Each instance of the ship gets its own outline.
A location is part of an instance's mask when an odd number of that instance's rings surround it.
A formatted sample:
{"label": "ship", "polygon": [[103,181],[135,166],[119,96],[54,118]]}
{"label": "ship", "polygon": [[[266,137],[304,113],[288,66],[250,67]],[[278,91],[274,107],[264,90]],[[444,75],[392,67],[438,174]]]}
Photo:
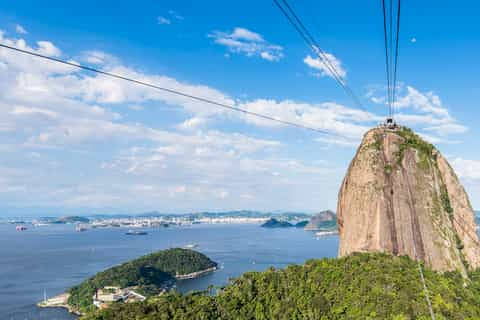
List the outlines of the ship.
{"label": "ship", "polygon": [[27,227],[23,226],[16,226],[16,231],[23,231],[27,230]]}
{"label": "ship", "polygon": [[126,231],[126,235],[146,235],[149,234],[145,231],[131,230],[130,230],[127,233]]}
{"label": "ship", "polygon": [[185,248],[188,249],[193,249],[199,246],[197,245],[199,244],[191,243],[193,244],[189,244],[185,245],[184,249]]}
{"label": "ship", "polygon": [[75,228],[75,231],[80,232],[82,232],[87,231],[87,227],[83,225],[79,225],[81,224],[77,225]]}
{"label": "ship", "polygon": [[324,231],[319,231],[315,233],[315,235],[317,238],[320,237],[328,236],[337,235],[339,234],[338,230],[322,230]]}

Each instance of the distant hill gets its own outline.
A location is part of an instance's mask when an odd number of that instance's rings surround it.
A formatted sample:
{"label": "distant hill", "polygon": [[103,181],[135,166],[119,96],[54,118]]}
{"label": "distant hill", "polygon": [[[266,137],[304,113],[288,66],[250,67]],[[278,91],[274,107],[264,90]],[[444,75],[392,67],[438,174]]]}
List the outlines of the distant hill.
{"label": "distant hill", "polygon": [[310,222],[307,220],[303,220],[305,221],[301,221],[295,224],[294,226],[297,228],[303,228]]}
{"label": "distant hill", "polygon": [[270,219],[261,225],[261,227],[266,228],[287,228],[295,226],[286,221],[281,221],[274,218],[270,218]]}
{"label": "distant hill", "polygon": [[[109,309],[104,310],[85,316],[82,320],[176,319],[180,320],[195,319],[245,320],[250,319],[387,319],[391,320],[430,319],[423,288],[419,276],[417,263],[405,256],[400,257],[383,254],[357,253],[347,257],[336,259],[308,260],[305,265],[292,265],[282,270],[269,269],[263,272],[248,272],[232,282],[214,295],[197,293],[185,295],[169,294],[157,297],[138,303],[112,305]],[[480,319],[480,270],[469,273],[470,279],[467,283],[459,272],[437,273],[425,267],[425,276],[432,303],[433,310],[437,319],[463,320],[468,319]]]}
{"label": "distant hill", "polygon": [[176,248],[156,252],[127,262],[98,273],[94,276],[69,290],[70,296],[68,302],[72,309],[84,312],[94,309],[93,302],[93,297],[96,290],[108,286],[116,286],[122,288],[133,287],[137,287],[136,291],[148,297],[158,294],[162,288],[171,285],[175,280],[175,276],[190,274],[212,268],[216,268],[217,264],[201,253],[192,250]]}
{"label": "distant hill", "polygon": [[80,216],[62,216],[64,217],[56,218],[49,220],[49,223],[57,224],[76,223],[88,223],[90,220],[88,218]]}
{"label": "distant hill", "polygon": [[327,210],[319,213],[315,215],[310,219],[309,223],[305,226],[305,230],[312,231],[331,229],[336,227],[336,216],[334,212],[329,210]]}

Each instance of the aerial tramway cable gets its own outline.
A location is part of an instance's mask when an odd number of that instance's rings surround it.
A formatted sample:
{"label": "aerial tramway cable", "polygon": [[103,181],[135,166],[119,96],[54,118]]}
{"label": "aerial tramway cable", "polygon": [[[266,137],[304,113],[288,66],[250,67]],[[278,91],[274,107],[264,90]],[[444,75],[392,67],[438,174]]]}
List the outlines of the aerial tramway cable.
{"label": "aerial tramway cable", "polygon": [[389,64],[390,58],[388,47],[389,49],[387,37],[388,39],[387,30],[387,18],[385,0],[382,0],[383,15],[384,27],[384,41],[385,53],[386,65],[387,87],[387,98],[389,110],[389,114],[390,118],[392,115],[391,104],[392,98],[391,100],[390,81],[390,69]]}
{"label": "aerial tramway cable", "polygon": [[393,94],[392,111],[394,114],[395,110],[396,95],[397,77],[397,67],[398,63],[399,47],[399,40],[400,24],[401,4],[401,0],[398,0],[397,17],[396,39],[395,59],[394,63],[393,84]]}
{"label": "aerial tramway cable", "polygon": [[252,116],[279,123],[285,125],[304,129],[331,136],[343,138],[348,138],[348,137],[298,123],[284,120],[263,114],[251,111],[232,105],[212,100],[176,90],[163,87],[157,85],[132,78],[94,68],[76,63],[48,56],[0,43],[0,47],[20,53],[40,58],[54,62],[70,66],[110,77],[130,82],[139,85],[144,86],[179,96],[188,98],[226,109],[233,111],[240,112],[247,115]]}
{"label": "aerial tramway cable", "polygon": [[[386,65],[387,81],[387,96],[389,116],[389,121],[393,121],[396,97],[397,68],[398,64],[399,35],[401,11],[401,0],[398,0],[396,19],[395,35],[395,46],[393,46],[393,32],[394,28],[393,17],[394,15],[393,0],[389,0],[389,16],[387,20],[387,14],[386,1],[382,0],[383,23],[385,50]],[[411,229],[413,245],[413,254],[417,264],[428,309],[432,320],[435,320],[435,314],[432,307],[429,291],[426,282],[421,262],[417,252],[417,248],[413,222],[411,224]],[[389,21],[389,24],[387,28],[387,21]],[[387,30],[389,30],[389,34],[387,34]]]}
{"label": "aerial tramway cable", "polygon": [[[388,117],[393,119],[395,112],[395,107],[397,90],[397,72],[398,68],[399,46],[400,19],[401,13],[401,0],[398,0],[398,4],[395,11],[393,0],[390,0],[387,8],[387,1],[382,0],[383,23],[384,35],[385,58],[386,62],[387,90]],[[396,18],[394,23],[394,17]]]}
{"label": "aerial tramway cable", "polygon": [[346,81],[341,75],[325,51],[321,48],[316,40],[306,27],[305,25],[286,0],[281,0],[282,4],[277,0],[272,0],[294,28],[299,34],[308,46],[327,68],[330,74],[350,97],[358,107],[366,111],[359,98],[355,94]]}

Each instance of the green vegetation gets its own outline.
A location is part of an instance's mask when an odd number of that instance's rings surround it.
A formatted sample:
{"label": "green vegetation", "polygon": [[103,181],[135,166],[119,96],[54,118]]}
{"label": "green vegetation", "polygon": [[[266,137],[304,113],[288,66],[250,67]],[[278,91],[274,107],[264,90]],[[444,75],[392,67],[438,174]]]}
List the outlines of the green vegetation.
{"label": "green vegetation", "polygon": [[[206,293],[195,293],[184,296],[177,294],[170,294],[152,298],[144,302],[128,304],[115,304],[111,308],[87,315],[84,320],[177,319],[339,319],[430,319],[416,262],[406,257],[395,257],[384,254],[356,254],[345,258],[335,259],[309,260],[304,266],[292,265],[283,270],[270,269],[263,272],[248,272],[212,296]],[[480,270],[469,274],[471,280],[464,288],[464,280],[459,272],[437,273],[425,268],[425,275],[433,306],[437,319],[480,319]]]}
{"label": "green vegetation", "polygon": [[286,221],[280,221],[274,218],[271,218],[261,225],[261,227],[268,228],[285,228],[292,227],[294,226],[290,223]]}
{"label": "green vegetation", "polygon": [[412,148],[416,149],[419,153],[418,153],[420,161],[419,162],[419,167],[423,169],[428,169],[430,159],[434,157],[432,152],[436,149],[432,144],[428,143],[410,129],[405,127],[401,127],[397,132],[397,134],[404,138],[404,142],[399,145],[398,163],[401,163],[404,153],[408,148]]}
{"label": "green vegetation", "polygon": [[441,191],[441,197],[442,205],[444,209],[448,214],[450,218],[450,220],[453,220],[453,208],[452,208],[449,196],[447,189],[445,185],[444,184],[441,188],[440,193]]}
{"label": "green vegetation", "polygon": [[89,223],[90,221],[88,218],[79,216],[62,216],[64,217],[57,218],[53,218],[49,220],[46,221],[53,224],[58,224],[77,223]]}
{"label": "green vegetation", "polygon": [[122,264],[98,273],[94,276],[69,290],[70,296],[68,301],[69,305],[82,312],[85,312],[94,309],[92,298],[95,293],[96,289],[100,289],[106,286],[117,286],[123,288],[137,286],[137,291],[147,296],[151,296],[156,295],[161,292],[162,287],[172,284],[177,274],[187,274],[215,267],[217,264],[204,255],[198,252],[185,249],[175,248],[156,252]]}
{"label": "green vegetation", "polygon": [[295,227],[298,228],[303,228],[310,222],[307,220],[303,220],[305,221],[301,221],[295,224]]}
{"label": "green vegetation", "polygon": [[391,165],[389,164],[388,164],[384,166],[384,172],[387,174],[391,174],[393,169]]}

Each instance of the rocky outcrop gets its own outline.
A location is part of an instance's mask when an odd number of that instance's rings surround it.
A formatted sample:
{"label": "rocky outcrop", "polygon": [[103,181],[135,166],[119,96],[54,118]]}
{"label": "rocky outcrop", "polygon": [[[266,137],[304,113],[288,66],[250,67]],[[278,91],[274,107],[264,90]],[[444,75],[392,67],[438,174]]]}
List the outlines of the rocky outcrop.
{"label": "rocky outcrop", "polygon": [[439,271],[458,270],[465,274],[468,267],[480,267],[480,253],[473,210],[467,195],[454,172],[446,160],[434,147],[406,128],[391,130],[381,127],[368,131],[350,165],[339,192],[337,215],[340,237],[339,255],[344,256],[354,252],[376,251],[389,252],[395,255],[407,255],[414,259],[419,259],[432,268]]}
{"label": "rocky outcrop", "polygon": [[329,210],[327,210],[316,214],[311,218],[309,222],[305,227],[304,229],[310,231],[316,231],[320,230],[334,226],[336,220],[336,216],[335,213]]}

